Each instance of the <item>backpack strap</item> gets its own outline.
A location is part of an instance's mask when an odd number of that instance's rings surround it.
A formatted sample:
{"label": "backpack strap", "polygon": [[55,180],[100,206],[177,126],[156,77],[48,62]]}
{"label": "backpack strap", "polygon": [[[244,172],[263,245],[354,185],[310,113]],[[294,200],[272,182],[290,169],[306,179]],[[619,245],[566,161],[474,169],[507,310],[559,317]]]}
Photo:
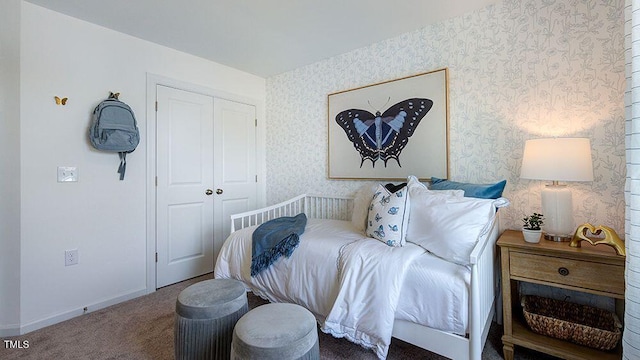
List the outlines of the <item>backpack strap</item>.
{"label": "backpack strap", "polygon": [[121,182],[124,178],[126,169],[126,152],[119,152],[120,162],[120,164],[117,172],[120,174],[120,178]]}

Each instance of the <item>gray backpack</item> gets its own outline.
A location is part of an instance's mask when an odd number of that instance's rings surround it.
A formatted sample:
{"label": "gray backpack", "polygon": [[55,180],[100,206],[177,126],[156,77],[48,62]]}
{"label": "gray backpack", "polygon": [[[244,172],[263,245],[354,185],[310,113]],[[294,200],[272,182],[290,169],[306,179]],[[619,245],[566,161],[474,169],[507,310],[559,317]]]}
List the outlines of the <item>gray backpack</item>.
{"label": "gray backpack", "polygon": [[89,130],[89,137],[92,144],[96,149],[111,152],[118,152],[120,159],[120,165],[118,169],[120,176],[120,180],[124,179],[126,167],[126,154],[134,151],[138,144],[140,139],[139,132],[134,114],[130,107],[123,102],[118,100],[119,93],[111,93],[108,99],[104,100],[94,109],[93,113],[91,126]]}

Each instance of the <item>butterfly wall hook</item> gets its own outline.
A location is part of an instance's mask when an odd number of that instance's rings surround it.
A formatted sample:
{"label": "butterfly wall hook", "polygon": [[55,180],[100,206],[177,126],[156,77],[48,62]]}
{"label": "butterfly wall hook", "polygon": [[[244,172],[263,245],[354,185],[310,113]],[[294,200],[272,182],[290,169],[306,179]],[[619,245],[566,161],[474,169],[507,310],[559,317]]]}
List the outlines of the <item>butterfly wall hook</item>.
{"label": "butterfly wall hook", "polygon": [[66,97],[61,98],[57,96],[54,97],[54,98],[57,105],[66,105],[68,98]]}
{"label": "butterfly wall hook", "polygon": [[411,98],[397,103],[382,113],[378,110],[375,115],[368,111],[360,109],[350,109],[342,111],[336,116],[335,120],[344,131],[348,139],[361,156],[361,168],[366,160],[370,160],[374,168],[377,160],[382,160],[386,168],[388,160],[393,159],[401,166],[399,156],[422,119],[431,109],[433,105],[433,100],[422,98]]}

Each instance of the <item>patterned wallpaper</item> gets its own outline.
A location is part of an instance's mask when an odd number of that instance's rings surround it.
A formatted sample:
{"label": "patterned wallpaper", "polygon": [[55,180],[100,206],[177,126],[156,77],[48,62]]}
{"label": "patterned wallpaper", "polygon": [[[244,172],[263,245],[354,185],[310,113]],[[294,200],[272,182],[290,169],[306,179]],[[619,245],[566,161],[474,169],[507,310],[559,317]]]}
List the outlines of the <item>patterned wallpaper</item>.
{"label": "patterned wallpaper", "polygon": [[303,192],[312,193],[353,194],[363,181],[327,180],[327,94],[445,67],[449,68],[450,122],[450,176],[451,180],[483,183],[506,179],[507,185],[504,194],[513,204],[501,213],[502,228],[520,228],[520,218],[526,213],[540,210],[540,193],[544,182],[519,178],[524,141],[528,139],[555,136],[591,137],[595,180],[588,183],[571,183],[576,224],[587,222],[612,226],[620,235],[624,234],[624,182],[626,169],[624,139],[624,0],[507,0],[484,9],[285,73],[267,79],[267,203],[274,203]]}

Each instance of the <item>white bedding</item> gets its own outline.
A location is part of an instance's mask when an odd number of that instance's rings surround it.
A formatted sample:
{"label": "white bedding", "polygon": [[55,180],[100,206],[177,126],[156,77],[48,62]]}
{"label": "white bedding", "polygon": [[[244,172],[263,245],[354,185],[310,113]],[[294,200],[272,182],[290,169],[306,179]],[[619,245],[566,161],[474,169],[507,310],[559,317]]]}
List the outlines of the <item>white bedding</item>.
{"label": "white bedding", "polygon": [[321,327],[322,331],[338,337],[345,337],[353,342],[374,350],[380,359],[385,359],[391,342],[396,309],[398,304],[401,289],[407,270],[413,261],[425,252],[421,247],[410,244],[400,247],[389,246],[379,241],[360,240],[353,242],[342,247],[338,263],[339,273],[339,291],[332,308]]}
{"label": "white bedding", "polygon": [[[342,247],[355,241],[362,241],[358,246],[366,246],[366,242],[381,244],[378,240],[367,238],[348,221],[309,219],[304,233],[300,238],[300,244],[290,258],[281,258],[269,268],[252,278],[250,274],[252,234],[255,227],[249,227],[232,233],[221,249],[215,268],[215,278],[232,278],[242,281],[246,287],[256,294],[273,302],[290,302],[302,305],[314,313],[318,321],[322,325],[333,308],[340,289],[338,262],[340,252]],[[468,326],[468,302],[470,271],[467,267],[451,263],[434,256],[412,244],[405,245],[421,253],[410,262],[400,290],[395,318],[409,321],[455,334],[465,334]]]}

